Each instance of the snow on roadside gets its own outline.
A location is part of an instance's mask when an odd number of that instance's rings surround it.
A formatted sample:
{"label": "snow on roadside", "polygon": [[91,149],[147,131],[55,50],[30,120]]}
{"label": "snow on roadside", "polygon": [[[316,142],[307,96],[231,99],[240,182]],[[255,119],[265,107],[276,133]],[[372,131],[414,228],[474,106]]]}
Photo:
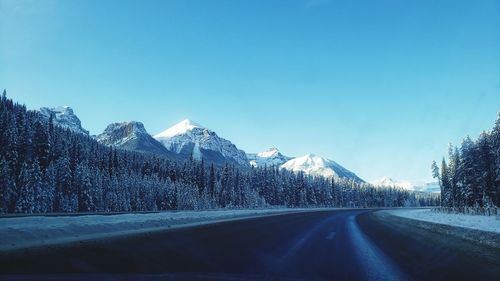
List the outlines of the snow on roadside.
{"label": "snow on roadside", "polygon": [[153,213],[139,213],[108,215],[59,216],[43,216],[9,217],[0,218],[0,251],[42,246],[123,235],[132,234],[213,223],[228,220],[262,216],[275,214],[306,211],[308,209],[264,209],[262,210],[232,210],[198,211],[163,212]]}
{"label": "snow on roadside", "polygon": [[383,212],[402,217],[424,221],[448,225],[461,227],[491,232],[500,233],[500,219],[498,219],[494,216],[468,215],[462,214],[451,214],[436,212],[429,209],[399,209],[397,210],[388,210]]}

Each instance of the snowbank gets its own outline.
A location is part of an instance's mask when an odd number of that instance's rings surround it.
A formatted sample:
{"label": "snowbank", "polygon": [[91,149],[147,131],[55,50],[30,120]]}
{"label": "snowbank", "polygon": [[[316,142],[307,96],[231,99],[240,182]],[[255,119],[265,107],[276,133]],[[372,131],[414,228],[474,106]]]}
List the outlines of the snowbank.
{"label": "snowbank", "polygon": [[0,218],[0,251],[42,246],[123,235],[200,225],[238,219],[294,212],[311,211],[311,209],[266,209],[264,210],[233,210],[199,211],[166,212],[105,215],[61,216],[44,216],[10,217]]}
{"label": "snowbank", "polygon": [[493,216],[468,215],[462,214],[451,214],[435,212],[430,209],[400,209],[396,210],[382,211],[390,214],[402,217],[424,221],[467,228],[478,230],[500,233],[500,220]]}

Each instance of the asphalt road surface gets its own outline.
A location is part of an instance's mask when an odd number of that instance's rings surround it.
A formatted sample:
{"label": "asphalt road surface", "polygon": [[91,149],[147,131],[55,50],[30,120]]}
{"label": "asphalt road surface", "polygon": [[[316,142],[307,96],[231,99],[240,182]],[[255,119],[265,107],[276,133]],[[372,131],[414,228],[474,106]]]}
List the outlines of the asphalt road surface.
{"label": "asphalt road surface", "polygon": [[[370,210],[340,210],[333,211],[309,212],[263,217],[167,231],[109,239],[81,242],[65,245],[0,253],[0,279],[11,280],[238,280],[464,280],[500,280],[500,249],[473,245],[469,242],[437,233],[393,225],[382,221]],[[470,249],[480,253],[472,255]]]}

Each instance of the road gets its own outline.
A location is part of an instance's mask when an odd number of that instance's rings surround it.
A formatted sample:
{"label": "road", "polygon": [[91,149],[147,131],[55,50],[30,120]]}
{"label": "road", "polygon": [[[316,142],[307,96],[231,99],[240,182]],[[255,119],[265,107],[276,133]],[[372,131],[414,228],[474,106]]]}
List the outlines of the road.
{"label": "road", "polygon": [[242,220],[168,231],[110,239],[81,242],[62,246],[54,246],[0,254],[0,279],[11,280],[37,279],[42,280],[206,280],[498,280],[500,265],[496,262],[500,256],[498,249],[479,249],[482,254],[472,259],[466,247],[474,247],[457,238],[408,230],[407,234],[401,228],[394,230],[390,224],[380,222],[371,210],[341,210],[331,211],[297,213]]}

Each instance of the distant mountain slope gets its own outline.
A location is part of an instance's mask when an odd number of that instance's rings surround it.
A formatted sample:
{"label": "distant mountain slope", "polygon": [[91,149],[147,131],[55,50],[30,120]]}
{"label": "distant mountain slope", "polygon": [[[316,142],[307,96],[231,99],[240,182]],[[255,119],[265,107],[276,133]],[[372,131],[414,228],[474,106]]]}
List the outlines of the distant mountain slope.
{"label": "distant mountain slope", "polygon": [[370,183],[377,187],[399,187],[404,189],[411,190],[413,189],[413,185],[411,182],[407,181],[397,181],[389,177],[386,176],[379,180],[373,181]]}
{"label": "distant mountain slope", "polygon": [[207,162],[210,162],[220,166],[229,163],[244,167],[249,167],[248,160],[244,151],[240,150],[230,141],[220,137],[214,132],[190,120],[186,119],[177,124],[154,136],[154,138],[160,142],[170,151],[177,154],[182,158],[187,159],[192,155],[195,159],[203,159]]}
{"label": "distant mountain slope", "polygon": [[55,125],[63,127],[75,132],[88,135],[90,133],[82,127],[80,119],[75,115],[73,109],[68,106],[61,106],[53,108],[41,107],[39,111],[43,117],[48,120],[52,114],[54,117],[53,121]]}
{"label": "distant mountain slope", "polygon": [[333,177],[338,178],[344,178],[351,179],[357,182],[362,182],[364,181],[354,173],[343,167],[334,161],[321,157],[317,156],[313,154],[307,154],[307,155],[300,157],[295,158],[288,161],[281,166],[282,168],[296,172],[301,171],[309,175],[316,176],[320,176],[329,178]]}
{"label": "distant mountain slope", "polygon": [[119,148],[128,150],[154,154],[167,157],[171,159],[177,159],[178,157],[173,153],[168,150],[160,143],[148,134],[141,122],[132,121],[130,122],[115,123],[108,125],[104,132],[96,137],[97,141],[108,146],[113,146]]}
{"label": "distant mountain slope", "polygon": [[435,182],[427,183],[416,183],[408,181],[397,181],[391,178],[386,176],[379,180],[373,181],[372,180],[371,184],[377,187],[397,187],[405,189],[405,190],[432,193],[440,193],[440,188],[439,183]]}

